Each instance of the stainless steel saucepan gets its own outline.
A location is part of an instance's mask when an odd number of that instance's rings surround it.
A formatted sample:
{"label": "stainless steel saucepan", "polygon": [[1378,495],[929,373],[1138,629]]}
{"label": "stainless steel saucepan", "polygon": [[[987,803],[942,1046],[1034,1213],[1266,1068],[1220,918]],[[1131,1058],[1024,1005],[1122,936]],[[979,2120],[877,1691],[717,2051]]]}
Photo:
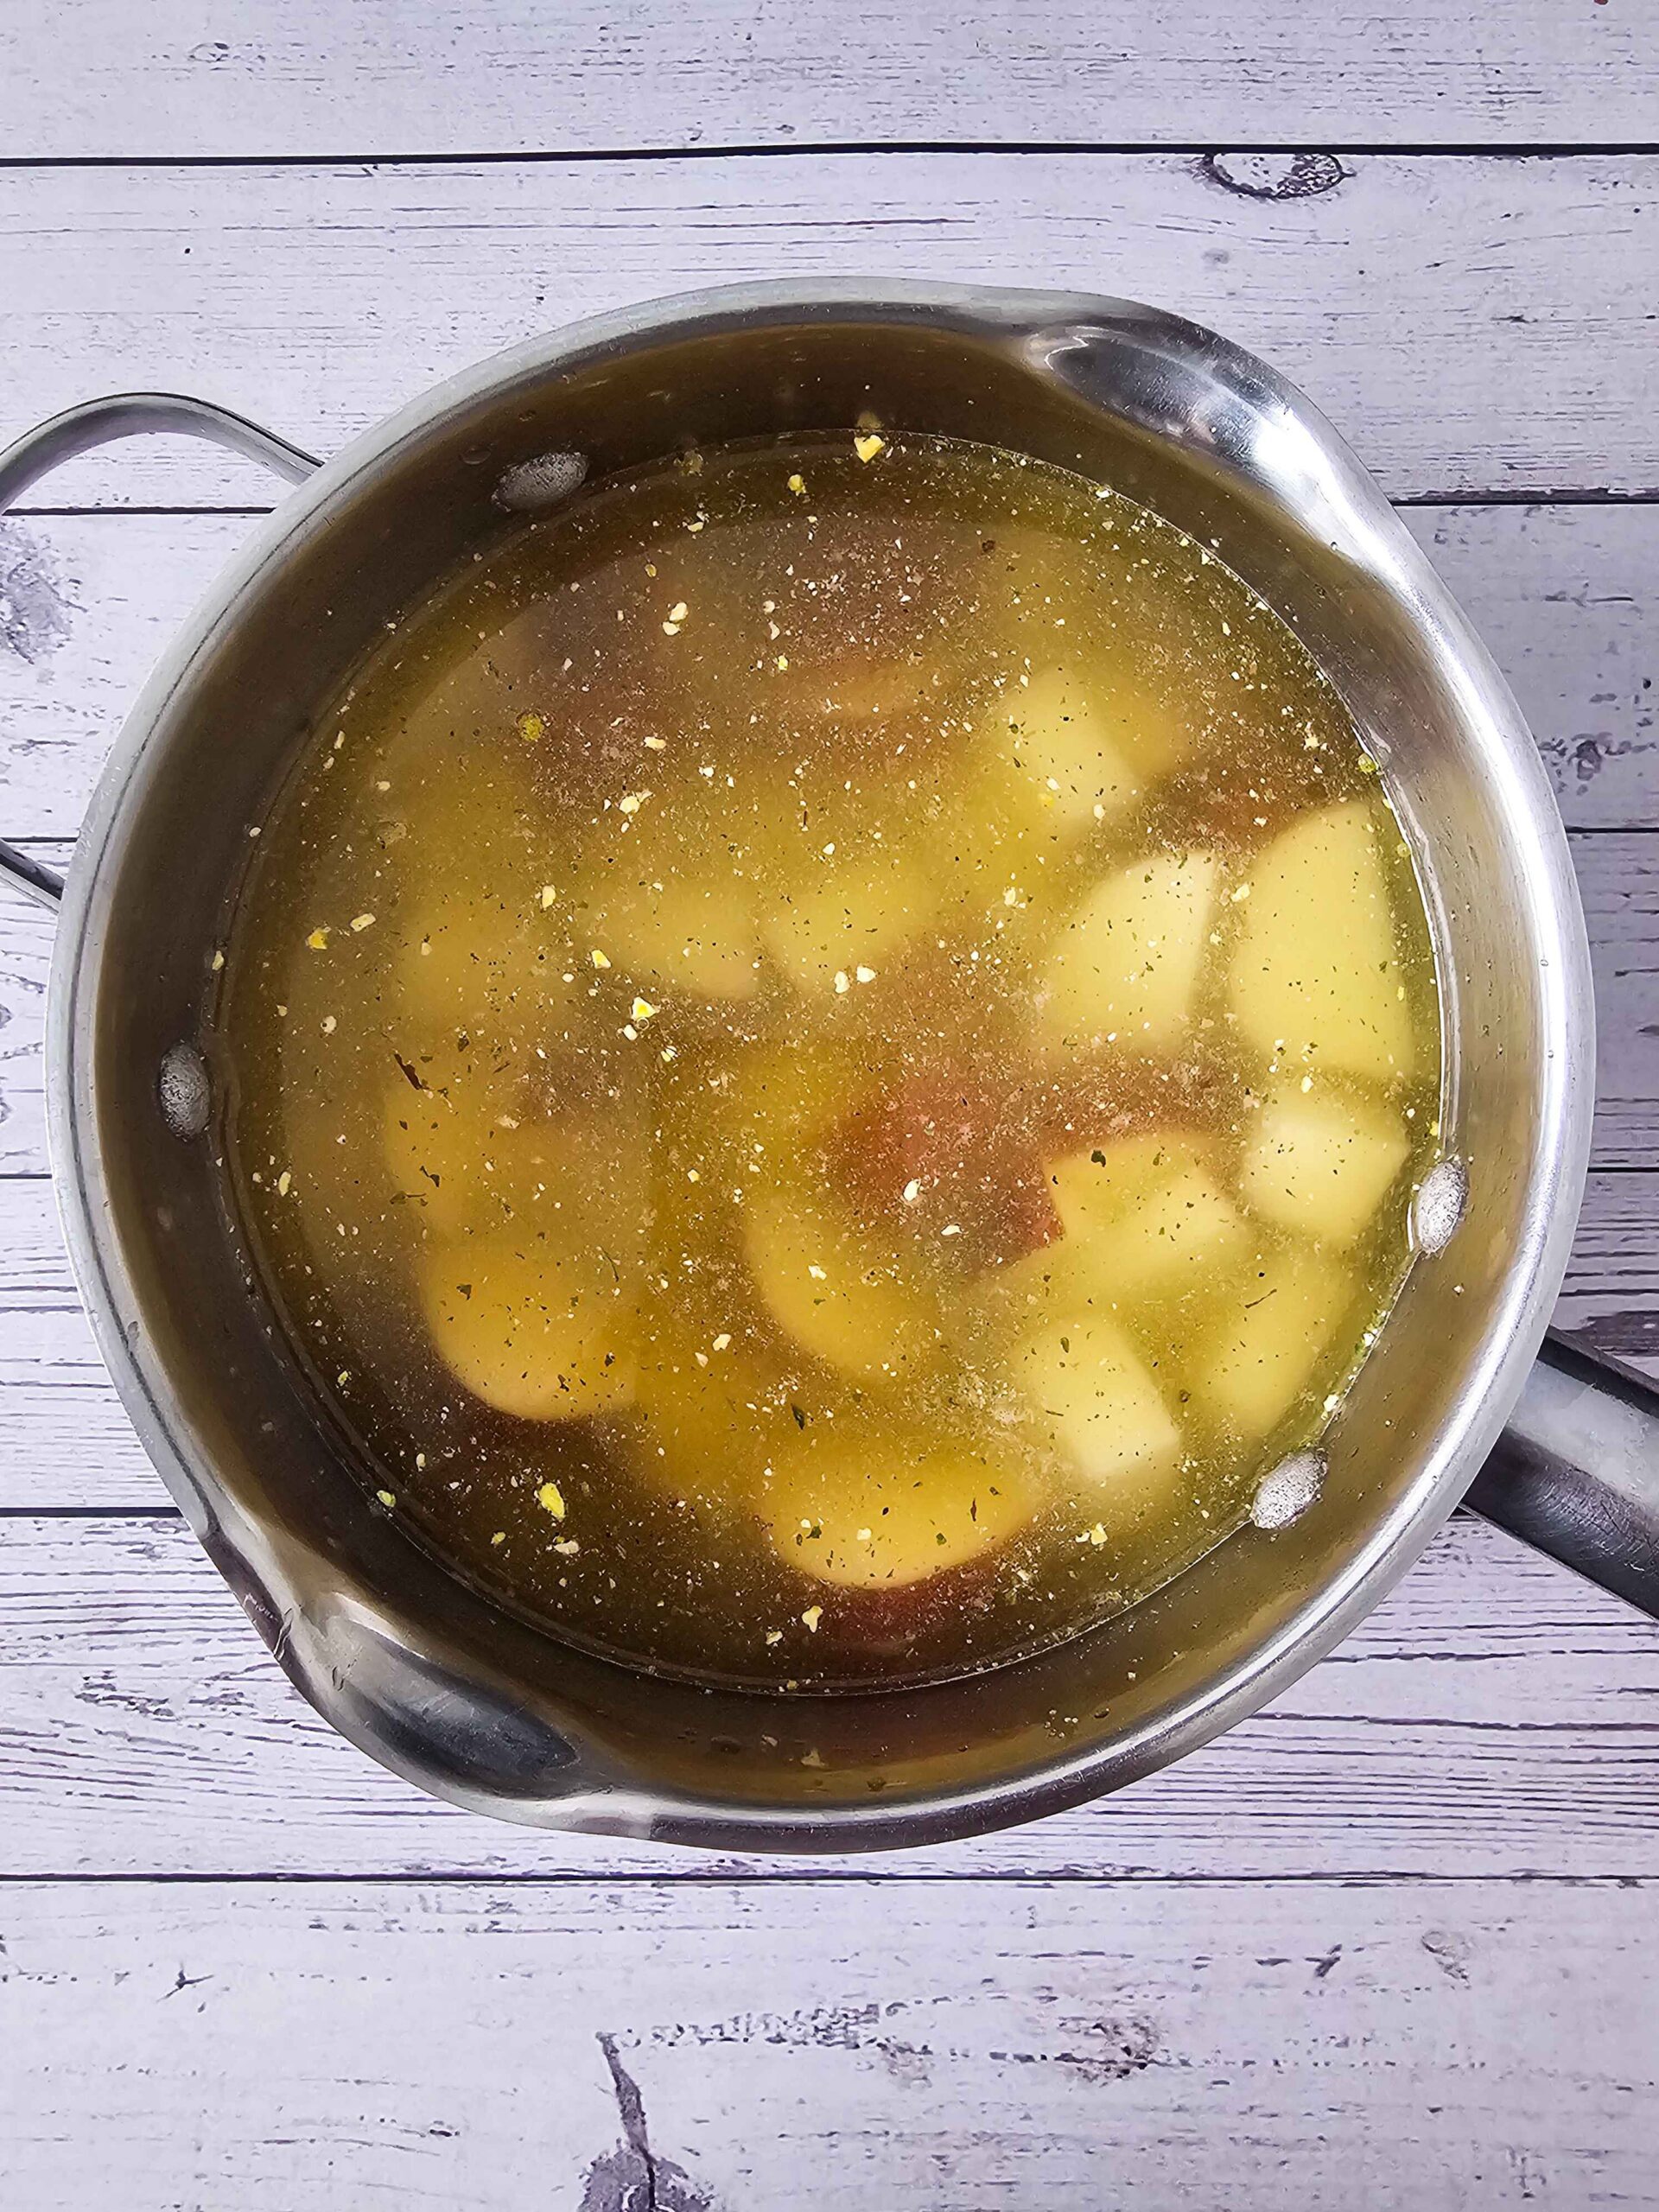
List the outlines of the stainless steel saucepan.
{"label": "stainless steel saucepan", "polygon": [[[963,1835],[1109,1791],[1192,1748],[1284,1688],[1382,1596],[1467,1491],[1483,1510],[1659,1614],[1659,1419],[1644,1386],[1555,1345],[1537,1357],[1579,1213],[1592,1109],[1592,1011],[1585,931],[1563,831],[1531,740],[1496,668],[1375,486],[1322,418],[1274,372],[1228,342],[1172,316],[1114,299],[936,288],[754,288],[660,302],[523,346],[444,385],[321,466],[254,426],[199,404],[156,395],[99,402],[44,425],[0,458],[0,509],[68,452],[137,431],[190,430],[252,454],[297,484],[191,619],[136,706],[97,793],[67,889],[30,857],[0,848],[16,884],[60,909],[48,1022],[49,1141],[70,1251],[105,1356],[147,1450],[190,1522],[296,1685],[346,1736],[409,1779],[461,1804],[524,1821],[735,1848],[851,1849]],[[257,822],[334,685],[377,632],[525,509],[555,505],[581,481],[700,442],[849,424],[868,407],[888,426],[993,441],[1109,481],[1208,543],[1294,626],[1346,700],[1414,839],[1427,892],[1444,997],[1446,1165],[1416,1205],[1419,1251],[1401,1300],[1313,1463],[1264,1483],[1251,1523],[1153,1599],[1069,1645],[980,1678],[898,1693],[774,1699],[651,1678],[579,1652],[493,1608],[369,1504],[226,1232],[214,1163],[216,1058],[208,976]]]}

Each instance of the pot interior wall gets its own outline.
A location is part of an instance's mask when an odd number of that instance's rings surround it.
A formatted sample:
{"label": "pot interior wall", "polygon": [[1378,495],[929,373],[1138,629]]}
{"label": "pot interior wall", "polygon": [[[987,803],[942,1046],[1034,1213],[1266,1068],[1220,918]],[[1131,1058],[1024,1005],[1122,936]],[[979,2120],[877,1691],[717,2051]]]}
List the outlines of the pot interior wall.
{"label": "pot interior wall", "polygon": [[[1540,1141],[1546,1015],[1525,875],[1535,861],[1524,770],[1507,780],[1501,745],[1471,734],[1487,709],[1468,685],[1454,691],[1424,648],[1395,542],[1267,382],[1241,397],[1237,364],[1164,348],[1160,321],[1053,314],[990,336],[917,311],[809,316],[741,333],[714,315],[644,352],[598,345],[550,372],[524,370],[436,421],[405,430],[302,520],[214,628],[159,713],[124,798],[118,867],[99,876],[77,983],[97,993],[92,1053],[72,1071],[78,1113],[92,1111],[125,1283],[115,1294],[168,1427],[224,1485],[189,1501],[207,1541],[299,1681],[347,1731],[436,1787],[526,1816],[569,1789],[623,1775],[807,1821],[1007,1777],[1138,1734],[1129,1771],[1157,1763],[1163,1718],[1286,1633],[1311,1595],[1355,1572],[1421,1497],[1425,1464],[1507,1299]],[[222,1228],[213,1145],[169,1135],[156,1109],[156,1068],[175,1040],[203,1036],[210,959],[257,823],[332,688],[385,624],[467,553],[512,525],[490,497],[505,467],[554,448],[584,453],[595,476],[685,443],[849,423],[868,406],[887,424],[991,440],[1105,478],[1205,538],[1299,628],[1379,753],[1423,860],[1437,928],[1455,1099],[1450,1142],[1471,1162],[1471,1206],[1448,1255],[1420,1265],[1334,1435],[1325,1491],[1298,1525],[1273,1535],[1249,1529],[1123,1619],[1042,1659],[957,1687],[784,1703],[641,1681],[511,1622],[455,1581],[365,1503]],[[1296,523],[1280,488],[1317,521]]]}

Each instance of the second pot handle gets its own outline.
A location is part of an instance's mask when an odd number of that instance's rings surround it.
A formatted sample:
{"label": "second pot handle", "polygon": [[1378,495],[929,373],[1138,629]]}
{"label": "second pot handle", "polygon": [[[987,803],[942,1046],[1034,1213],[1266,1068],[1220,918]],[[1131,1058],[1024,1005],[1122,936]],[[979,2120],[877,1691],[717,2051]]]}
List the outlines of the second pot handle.
{"label": "second pot handle", "polygon": [[1510,1421],[1465,1500],[1478,1513],[1659,1619],[1659,1393],[1634,1372],[1584,1352],[1562,1338],[1547,1337]]}
{"label": "second pot handle", "polygon": [[[73,457],[103,444],[137,435],[168,433],[195,436],[256,460],[290,483],[303,480],[321,465],[317,459],[249,420],[223,408],[182,395],[165,393],[129,393],[92,400],[67,410],[30,429],[0,454],[0,516],[3,516],[33,482]],[[44,906],[54,908],[61,901],[63,880],[33,857],[0,841],[0,877]]]}

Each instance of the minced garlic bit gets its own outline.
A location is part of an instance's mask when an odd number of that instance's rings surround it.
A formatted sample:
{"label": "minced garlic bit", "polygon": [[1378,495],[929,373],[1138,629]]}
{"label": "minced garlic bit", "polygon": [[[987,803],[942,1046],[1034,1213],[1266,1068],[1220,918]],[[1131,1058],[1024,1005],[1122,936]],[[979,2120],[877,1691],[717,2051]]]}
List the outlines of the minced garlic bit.
{"label": "minced garlic bit", "polygon": [[553,1548],[560,1555],[568,1557],[575,1555],[579,1553],[580,1546],[578,1540],[572,1538],[556,1540]]}
{"label": "minced garlic bit", "polygon": [[276,1186],[279,1196],[286,1196],[291,1185],[292,1179],[290,1171],[285,1170],[278,1176]]}
{"label": "minced garlic bit", "polygon": [[610,969],[612,963],[603,951],[594,948],[590,956],[594,968],[603,970]]}
{"label": "minced garlic bit", "polygon": [[540,906],[544,912],[554,905],[557,895],[556,887],[551,884],[546,884],[542,887],[540,893]]}
{"label": "minced garlic bit", "polygon": [[506,1530],[499,1530],[493,1533],[490,1540],[493,1547],[498,1547],[505,1543],[506,1540]]}
{"label": "minced garlic bit", "polygon": [[320,950],[326,948],[329,939],[329,931],[327,927],[318,926],[307,937],[306,943],[309,948]]}
{"label": "minced garlic bit", "polygon": [[396,1507],[397,1502],[396,1495],[389,1490],[382,1488],[378,1490],[376,1494],[378,1501],[383,1506],[390,1510]]}
{"label": "minced garlic bit", "polygon": [[855,435],[854,441],[855,449],[860,461],[868,463],[885,450],[886,442],[882,436],[874,431]]}
{"label": "minced garlic bit", "polygon": [[1107,1531],[1103,1524],[1097,1522],[1087,1533],[1087,1540],[1093,1547],[1099,1548],[1103,1547],[1108,1541]]}
{"label": "minced garlic bit", "polygon": [[774,1646],[782,1641],[784,1631],[777,1628],[766,1632],[765,1642],[769,1646]]}
{"label": "minced garlic bit", "polygon": [[804,496],[806,489],[804,478],[799,473],[793,473],[787,478],[787,487],[791,493],[798,496]]}
{"label": "minced garlic bit", "polygon": [[630,816],[637,813],[649,794],[641,791],[641,792],[625,794],[618,802],[620,810],[624,815]]}
{"label": "minced garlic bit", "polygon": [[920,1194],[921,1185],[919,1179],[912,1178],[904,1187],[902,1195],[905,1204],[914,1204]]}
{"label": "minced garlic bit", "polygon": [[641,997],[636,997],[632,1003],[631,1011],[632,1019],[637,1022],[642,1022],[653,1018],[658,1010],[657,1007]]}
{"label": "minced garlic bit", "polygon": [[372,912],[365,912],[353,918],[350,925],[353,933],[359,933],[374,925],[376,918]]}
{"label": "minced garlic bit", "polygon": [[728,1348],[732,1341],[732,1337],[730,1332],[722,1332],[712,1339],[712,1349],[716,1351],[722,1351]]}
{"label": "minced garlic bit", "polygon": [[689,608],[686,601],[679,601],[670,609],[668,620],[677,624],[683,624],[689,617]]}
{"label": "minced garlic bit", "polygon": [[856,968],[855,972],[856,979],[860,983],[868,983],[876,979],[876,970],[867,965],[861,965]]}
{"label": "minced garlic bit", "polygon": [[323,1017],[320,1026],[321,1033],[326,1036],[333,1034],[337,1027],[337,1018],[332,1014]]}
{"label": "minced garlic bit", "polygon": [[814,1605],[804,1610],[800,1617],[803,1623],[810,1632],[816,1633],[822,1618],[823,1609],[822,1605]]}
{"label": "minced garlic bit", "polygon": [[537,1503],[556,1519],[562,1520],[565,1513],[565,1504],[561,1491],[555,1482],[549,1480],[542,1484],[536,1492]]}
{"label": "minced garlic bit", "polygon": [[642,741],[647,749],[658,752],[667,750],[667,741],[658,736],[646,735]]}
{"label": "minced garlic bit", "polygon": [[226,963],[226,957],[223,949],[217,949],[213,954],[211,963],[212,971],[217,973],[222,970]]}
{"label": "minced garlic bit", "polygon": [[544,734],[545,724],[542,716],[532,711],[526,711],[518,717],[517,726],[520,736],[526,742],[537,742]]}
{"label": "minced garlic bit", "polygon": [[836,995],[843,995],[850,989],[850,982],[845,971],[837,970],[834,977],[834,988]]}

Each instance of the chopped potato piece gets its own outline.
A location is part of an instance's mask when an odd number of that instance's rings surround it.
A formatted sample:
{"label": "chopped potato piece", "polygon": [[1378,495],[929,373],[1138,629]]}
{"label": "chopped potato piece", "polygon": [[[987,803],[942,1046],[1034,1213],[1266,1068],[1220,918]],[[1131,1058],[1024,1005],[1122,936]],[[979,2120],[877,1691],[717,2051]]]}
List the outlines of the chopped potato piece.
{"label": "chopped potato piece", "polygon": [[416,1090],[401,1077],[387,1093],[383,1126],[385,1157],[394,1187],[427,1227],[447,1234],[504,1219],[534,1204],[558,1173],[560,1148],[548,1129],[539,1123],[503,1128],[499,1117],[464,1096],[459,1100],[446,1090]]}
{"label": "chopped potato piece", "polygon": [[1261,1109],[1243,1162],[1240,1189],[1248,1206],[1274,1224],[1319,1243],[1352,1244],[1370,1224],[1408,1155],[1408,1141],[1400,1114],[1375,1103],[1347,1098],[1326,1088],[1306,1094],[1296,1084],[1271,1091]]}
{"label": "chopped potato piece", "polygon": [[654,1329],[640,1347],[636,1388],[638,1428],[632,1459],[653,1486],[703,1512],[728,1513],[754,1501],[767,1452],[776,1440],[798,1433],[791,1407],[800,1402],[800,1390],[777,1361],[756,1356],[723,1331],[699,1337],[683,1319],[671,1327]]}
{"label": "chopped potato piece", "polygon": [[1033,1419],[1049,1431],[1084,1481],[1133,1505],[1137,1493],[1154,1496],[1179,1458],[1180,1434],[1150,1373],[1124,1332],[1108,1318],[1086,1313],[1072,1316],[1052,1313],[1021,1338],[1014,1355],[1013,1371],[1032,1408]]}
{"label": "chopped potato piece", "polygon": [[452,892],[425,905],[401,931],[395,971],[401,1005],[419,1036],[482,1027],[500,1039],[547,1022],[550,1011],[563,1020],[580,1020],[582,1010],[573,989],[562,980],[571,963],[561,915],[541,908],[539,887],[527,881],[514,893]]}
{"label": "chopped potato piece", "polygon": [[1413,1024],[1404,995],[1387,878],[1371,818],[1357,802],[1345,802],[1300,817],[1267,846],[1252,864],[1230,976],[1230,1004],[1240,1028],[1253,1047],[1277,1060],[1382,1080],[1409,1076],[1414,1070]]}
{"label": "chopped potato piece", "polygon": [[987,1461],[964,1448],[900,1436],[830,1436],[778,1456],[766,1496],[769,1535],[779,1558],[819,1581],[851,1589],[877,1590],[909,1585],[969,1561],[1017,1534],[1029,1522],[1038,1501],[1029,1480],[1010,1468]]}
{"label": "chopped potato piece", "polygon": [[1040,988],[1039,1020],[1052,1045],[1065,1046],[1105,1035],[1130,1048],[1160,1051],[1179,1043],[1188,1027],[1211,931],[1220,866],[1215,856],[1203,852],[1175,855],[1151,855],[1109,876],[1088,895],[1065,924],[1050,955]]}
{"label": "chopped potato piece", "polygon": [[1204,1286],[1244,1255],[1249,1234],[1242,1214],[1219,1185],[1208,1163],[1208,1147],[1186,1133],[1159,1133],[1119,1140],[1058,1162],[1051,1175],[1074,1275],[1081,1274],[1113,1302],[1181,1293]]}
{"label": "chopped potato piece", "polygon": [[635,1385],[631,1305],[600,1252],[563,1249],[549,1236],[508,1228],[446,1243],[423,1258],[420,1283],[423,1308],[435,1350],[460,1382],[475,1395],[505,1413],[527,1420],[563,1421],[611,1411],[629,1403]]}
{"label": "chopped potato piece", "polygon": [[654,877],[621,871],[589,892],[592,932],[613,965],[650,978],[656,985],[709,1000],[740,1001],[753,997],[760,988],[760,944],[753,883],[722,869],[706,877],[685,875],[681,863]]}
{"label": "chopped potato piece", "polygon": [[755,1285],[776,1321],[807,1351],[845,1372],[871,1378],[912,1376],[932,1361],[940,1337],[930,1300],[825,1205],[814,1204],[798,1189],[785,1184],[758,1185],[749,1192],[743,1205],[743,1249]]}
{"label": "chopped potato piece", "polygon": [[1014,791],[1038,824],[1073,836],[1122,817],[1141,797],[1142,785],[1107,695],[1090,690],[1056,667],[1034,675],[1028,687],[1009,690],[988,718]]}
{"label": "chopped potato piece", "polygon": [[1224,1314],[1195,1353],[1191,1381],[1195,1397],[1221,1416],[1243,1440],[1255,1440],[1267,1434],[1288,1411],[1312,1378],[1349,1306],[1356,1287],[1353,1278],[1335,1262],[1305,1247],[1291,1247],[1265,1253],[1228,1301]]}
{"label": "chopped potato piece", "polygon": [[918,861],[878,849],[843,868],[816,865],[823,873],[796,880],[761,923],[765,945],[798,989],[819,995],[843,995],[855,986],[862,987],[858,970],[876,968],[897,948],[927,927],[938,906],[938,893]]}
{"label": "chopped potato piece", "polygon": [[1188,1166],[1152,1182],[1132,1198],[1116,1220],[1089,1233],[1090,1262],[1102,1280],[1115,1284],[1118,1295],[1132,1299],[1182,1293],[1205,1285],[1248,1251],[1249,1233],[1242,1215],[1230,1198],[1202,1169]]}
{"label": "chopped potato piece", "polygon": [[1050,1170],[1050,1182],[1061,1222],[1068,1235],[1082,1235],[1117,1218],[1137,1195],[1173,1174],[1208,1167],[1210,1147],[1195,1133],[1184,1129],[1167,1129],[1114,1139],[1060,1159]]}

